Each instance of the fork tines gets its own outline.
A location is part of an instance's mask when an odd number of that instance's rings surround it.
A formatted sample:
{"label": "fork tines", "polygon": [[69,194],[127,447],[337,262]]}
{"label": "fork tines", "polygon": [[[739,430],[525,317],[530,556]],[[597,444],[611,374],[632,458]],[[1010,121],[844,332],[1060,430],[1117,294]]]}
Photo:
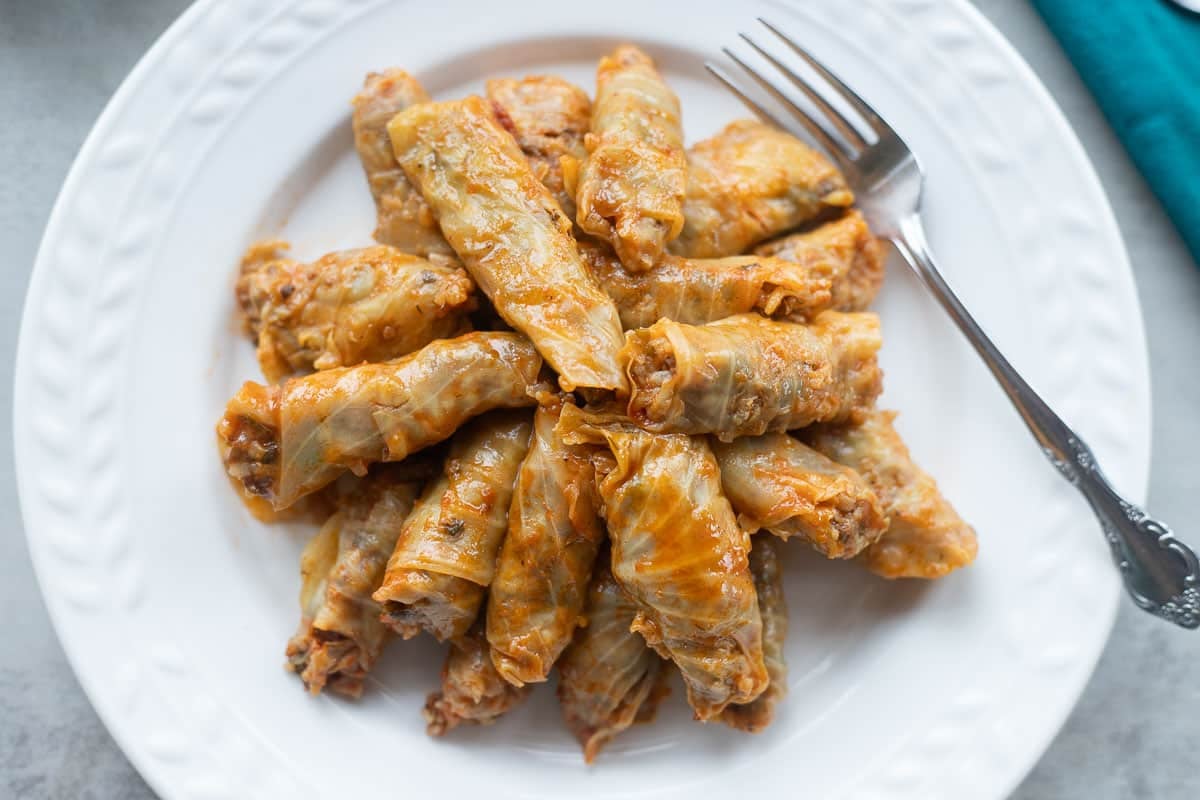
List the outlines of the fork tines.
{"label": "fork tines", "polygon": [[[760,23],[808,66],[822,80],[819,84],[801,75],[782,58],[744,32],[738,35],[808,100],[817,113],[807,112],[795,101],[779,79],[769,77],[728,48],[723,48],[723,53],[789,112],[794,122],[802,126],[823,149],[840,162],[854,159],[873,143],[894,133],[873,108],[852,89],[778,26],[762,18],[757,18]],[[761,118],[786,130],[793,127],[752,97],[729,73],[714,63],[706,62],[705,67]],[[853,120],[836,107],[838,102],[853,111],[858,121]]]}

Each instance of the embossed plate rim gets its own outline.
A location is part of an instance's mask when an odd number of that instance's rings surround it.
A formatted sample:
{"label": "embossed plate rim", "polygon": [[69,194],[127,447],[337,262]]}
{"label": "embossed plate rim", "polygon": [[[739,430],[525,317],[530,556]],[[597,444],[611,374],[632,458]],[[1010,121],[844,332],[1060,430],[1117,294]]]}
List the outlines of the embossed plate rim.
{"label": "embossed plate rim", "polygon": [[[47,227],[26,300],[27,310],[44,306],[54,264],[54,250],[86,169],[104,149],[104,133],[109,133],[142,78],[170,48],[185,40],[193,24],[218,6],[226,14],[232,4],[203,0],[187,10],[158,40],[131,73],[105,109],[73,165]],[[55,626],[62,634],[64,648],[84,687],[112,733],[148,781],[164,794],[190,793],[161,764],[144,756],[144,750],[135,743],[146,733],[134,730],[111,707],[112,690],[101,682],[118,676],[97,676],[87,663],[85,654],[66,633],[78,622],[71,616],[79,613],[62,598],[46,592],[46,575],[55,568],[45,550],[44,531],[26,527],[35,566]],[[958,3],[945,9],[946,16],[965,11],[973,33],[988,36],[1006,58],[1006,65],[1040,98],[1058,138],[1068,146],[1087,185],[1087,193],[1100,203],[1103,219],[1100,226],[1121,242],[1110,208],[1088,159],[1051,98],[1010,45],[969,5]],[[33,366],[31,353],[35,316],[28,312],[23,320],[17,362],[17,393],[13,416],[17,449],[19,493],[27,521],[38,515],[34,507],[42,500],[33,484],[34,477],[21,468],[33,463],[29,400]],[[1111,257],[1117,269],[1105,278],[1117,281],[1126,292],[1133,292],[1132,275],[1122,245]],[[1138,318],[1131,334],[1138,340],[1132,343],[1141,360],[1140,386],[1148,387],[1144,338],[1135,295],[1132,306]],[[1097,610],[1103,612],[1105,636],[1111,625],[1116,606],[1117,592],[1114,582],[1112,592],[1097,599]],[[1072,705],[1100,654],[1102,639],[1091,651],[1091,658],[1070,699]],[[319,19],[327,10],[320,2],[304,4],[313,15],[304,19]],[[896,0],[895,6],[912,10],[929,4],[912,0]],[[256,13],[269,6],[270,14],[298,3],[256,5]],[[1143,400],[1144,421],[1148,430],[1148,388]],[[1014,784],[1026,771],[1022,769],[1007,772]],[[1047,743],[1059,725],[1052,725],[1044,732]],[[211,57],[203,63],[206,69],[222,63]],[[1145,473],[1136,492],[1144,497]]]}

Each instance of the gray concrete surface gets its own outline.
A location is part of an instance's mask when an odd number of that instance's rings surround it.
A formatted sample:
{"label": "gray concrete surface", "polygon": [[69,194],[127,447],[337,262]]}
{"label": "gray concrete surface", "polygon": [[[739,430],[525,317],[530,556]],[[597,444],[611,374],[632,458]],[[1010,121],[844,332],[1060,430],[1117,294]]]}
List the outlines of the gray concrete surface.
{"label": "gray concrete surface", "polygon": [[[0,0],[0,343],[0,372],[6,385],[0,399],[0,631],[0,798],[151,798],[151,793],[113,742],[83,696],[51,628],[29,565],[15,494],[10,432],[11,394],[8,390],[22,301],[42,229],[72,158],[105,102],[150,42],[187,6],[187,0]],[[976,0],[978,6],[1014,43],[1058,99],[1097,166],[1116,211],[1131,254],[1146,315],[1152,363],[1155,425],[1150,506],[1162,517],[1184,527],[1191,541],[1200,544],[1200,526],[1193,521],[1200,487],[1195,452],[1200,440],[1200,371],[1195,369],[1200,348],[1200,274],[1049,33],[1023,0]],[[1190,667],[1200,659],[1200,634],[1189,635],[1150,622],[1124,604],[1114,635],[1082,700],[1042,761],[1013,796],[1019,800],[1157,800],[1200,796],[1200,684]]]}

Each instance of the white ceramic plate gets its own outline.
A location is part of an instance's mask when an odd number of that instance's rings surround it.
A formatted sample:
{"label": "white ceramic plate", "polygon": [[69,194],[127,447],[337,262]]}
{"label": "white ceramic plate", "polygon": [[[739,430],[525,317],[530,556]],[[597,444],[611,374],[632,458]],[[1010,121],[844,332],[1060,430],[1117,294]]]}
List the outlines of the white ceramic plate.
{"label": "white ceramic plate", "polygon": [[468,792],[531,797],[728,796],[995,798],[1008,793],[1042,752],[1077,698],[1105,641],[1120,591],[1091,514],[1046,463],[980,364],[916,282],[894,263],[879,305],[885,328],[886,405],[902,410],[900,426],[915,453],[981,535],[979,563],[937,584],[889,583],[788,548],[790,695],[772,729],[756,738],[691,723],[678,694],[656,724],[627,732],[589,771],[562,725],[549,687],[499,726],[426,739],[417,708],[436,681],[442,653],[426,640],[393,645],[361,703],[309,698],[282,667],[284,644],[297,622],[297,556],[306,532],[258,525],[244,512],[220,473],[212,427],[237,384],[257,375],[249,345],[236,334],[231,287],[239,253],[255,237],[282,234],[302,257],[366,242],[373,223],[370,201],[351,148],[347,104],[368,69],[403,64],[443,98],[480,88],[484,77],[550,71],[591,87],[595,59],[618,40],[637,40],[653,53],[682,98],[692,140],[745,111],[705,76],[700,64],[762,13],[795,32],[892,120],[929,167],[928,215],[932,238],[953,283],[1012,359],[1090,441],[1121,491],[1141,501],[1148,473],[1149,411],[1147,370],[1139,308],[1118,229],[1087,158],[1044,89],[997,33],[965,3],[928,0],[796,0],[564,3],[201,0],[162,37],[114,97],[77,159],[49,223],[27,300],[16,375],[15,435],[20,489],[31,551],[59,635],[87,693],[125,751],[157,791],[171,798],[466,796]]}

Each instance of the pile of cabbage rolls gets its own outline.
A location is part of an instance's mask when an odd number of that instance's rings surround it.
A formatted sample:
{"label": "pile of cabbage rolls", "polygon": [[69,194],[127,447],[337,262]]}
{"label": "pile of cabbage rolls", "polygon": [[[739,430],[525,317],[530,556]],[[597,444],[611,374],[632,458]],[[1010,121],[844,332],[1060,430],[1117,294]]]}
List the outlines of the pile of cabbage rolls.
{"label": "pile of cabbage rolls", "polygon": [[786,691],[787,612],[777,548],[790,538],[888,578],[939,578],[975,559],[976,536],[909,456],[888,412],[874,407],[881,388],[879,321],[867,309],[884,279],[884,256],[842,175],[824,156],[789,134],[757,121],[735,121],[712,137],[685,149],[679,100],[641,49],[623,45],[599,62],[594,96],[553,75],[488,81],[484,95],[435,103],[412,76],[397,68],[370,74],[353,102],[353,135],[377,213],[372,244],[304,261],[279,240],[254,243],[241,262],[235,297],[266,381],[245,383],[217,426],[219,452],[232,483],[258,519],[311,518],[321,527],[301,555],[300,625],[286,648],[287,663],[310,691],[359,696],[383,648],[397,638],[431,635],[449,647],[440,682],[422,709],[431,735],[498,719],[554,675],[563,717],[589,763],[622,729],[650,720],[676,674],[696,719],[755,733],[768,725]]}

